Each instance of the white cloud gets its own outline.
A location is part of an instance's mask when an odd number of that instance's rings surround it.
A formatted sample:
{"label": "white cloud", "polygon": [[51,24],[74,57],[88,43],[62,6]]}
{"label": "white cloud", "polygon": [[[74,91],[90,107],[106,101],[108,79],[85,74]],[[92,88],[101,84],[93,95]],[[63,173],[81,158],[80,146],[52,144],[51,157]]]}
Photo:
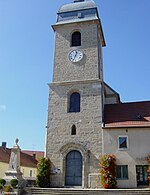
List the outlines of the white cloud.
{"label": "white cloud", "polygon": [[0,111],[6,111],[6,105],[0,105]]}

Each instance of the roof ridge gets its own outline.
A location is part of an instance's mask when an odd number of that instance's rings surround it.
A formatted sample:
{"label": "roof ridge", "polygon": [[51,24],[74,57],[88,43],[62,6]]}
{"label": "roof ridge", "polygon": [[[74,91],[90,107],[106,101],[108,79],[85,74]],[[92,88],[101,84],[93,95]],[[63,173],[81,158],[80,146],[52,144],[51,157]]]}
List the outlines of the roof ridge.
{"label": "roof ridge", "polygon": [[41,150],[20,150],[23,152],[27,152],[25,151],[30,152],[45,152]]}
{"label": "roof ridge", "polygon": [[142,101],[128,102],[122,102],[114,104],[104,104],[107,105],[116,105],[129,104],[135,104],[146,103],[150,103],[150,100],[145,100],[147,101]]}
{"label": "roof ridge", "polygon": [[135,103],[143,103],[150,102],[150,100],[147,100],[143,101],[145,100],[141,101],[143,100],[139,101],[129,102],[122,102],[122,104],[126,104]]}

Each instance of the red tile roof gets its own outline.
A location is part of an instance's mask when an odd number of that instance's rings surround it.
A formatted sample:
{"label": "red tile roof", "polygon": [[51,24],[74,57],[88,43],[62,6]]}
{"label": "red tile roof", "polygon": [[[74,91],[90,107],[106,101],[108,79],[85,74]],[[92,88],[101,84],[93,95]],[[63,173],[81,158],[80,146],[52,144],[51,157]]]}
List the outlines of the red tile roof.
{"label": "red tile roof", "polygon": [[5,148],[7,149],[3,149],[3,147],[0,147],[0,162],[9,163],[10,155],[11,153],[11,149]]}
{"label": "red tile roof", "polygon": [[29,155],[22,152],[20,154],[20,165],[26,167],[30,167],[37,168],[37,165],[38,161],[36,159]]}
{"label": "red tile roof", "polygon": [[[22,152],[20,152],[20,165],[25,167],[29,167],[36,168],[37,166],[38,161],[31,156]],[[7,148],[4,149],[3,147],[0,147],[0,162],[9,163],[11,153],[11,149]]]}
{"label": "red tile roof", "polygon": [[22,152],[31,156],[34,157],[34,154],[37,161],[38,160],[43,157],[44,157],[44,152],[42,151],[34,151],[26,150],[22,150]]}
{"label": "red tile roof", "polygon": [[104,114],[104,127],[106,128],[110,128],[129,127],[150,127],[150,101],[145,101],[141,102],[133,102],[127,103],[113,104],[105,105]]}

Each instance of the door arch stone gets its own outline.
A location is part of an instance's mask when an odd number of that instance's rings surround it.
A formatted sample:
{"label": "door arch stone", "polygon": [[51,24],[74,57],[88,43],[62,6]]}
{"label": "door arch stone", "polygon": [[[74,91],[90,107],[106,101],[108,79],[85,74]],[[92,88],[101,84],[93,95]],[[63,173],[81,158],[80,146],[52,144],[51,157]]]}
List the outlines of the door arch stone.
{"label": "door arch stone", "polygon": [[82,188],[87,188],[88,186],[88,165],[87,161],[88,157],[88,152],[81,144],[73,143],[69,143],[65,145],[60,149],[60,152],[62,156],[62,186],[65,186],[66,184],[66,162],[67,156],[70,152],[75,151],[79,152],[81,154],[82,158]]}

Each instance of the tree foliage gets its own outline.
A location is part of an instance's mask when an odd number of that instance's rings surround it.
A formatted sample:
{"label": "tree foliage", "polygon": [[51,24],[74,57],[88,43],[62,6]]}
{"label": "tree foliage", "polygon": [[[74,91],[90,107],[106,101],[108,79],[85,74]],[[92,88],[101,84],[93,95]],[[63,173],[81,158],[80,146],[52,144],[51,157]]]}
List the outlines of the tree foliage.
{"label": "tree foliage", "polygon": [[18,183],[18,180],[16,179],[11,179],[10,183],[13,188],[17,188],[16,187]]}
{"label": "tree foliage", "polygon": [[2,179],[0,179],[0,185],[5,186],[6,182],[6,180]]}
{"label": "tree foliage", "polygon": [[46,188],[50,187],[50,167],[51,163],[49,158],[41,158],[38,163],[37,172],[36,182],[37,186],[44,188]]}

